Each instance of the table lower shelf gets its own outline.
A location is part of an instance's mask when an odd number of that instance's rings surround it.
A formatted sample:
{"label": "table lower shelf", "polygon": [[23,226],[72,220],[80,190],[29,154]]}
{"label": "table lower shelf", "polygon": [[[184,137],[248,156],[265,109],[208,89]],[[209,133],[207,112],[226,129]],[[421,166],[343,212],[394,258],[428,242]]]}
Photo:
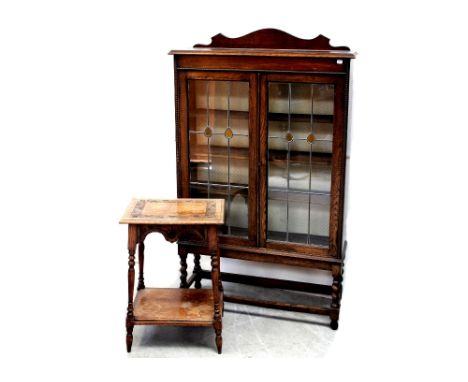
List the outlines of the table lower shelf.
{"label": "table lower shelf", "polygon": [[213,291],[210,289],[187,289],[165,288],[146,288],[139,291],[135,299],[134,306],[134,325],[157,325],[180,326],[212,326],[214,318],[214,306]]}

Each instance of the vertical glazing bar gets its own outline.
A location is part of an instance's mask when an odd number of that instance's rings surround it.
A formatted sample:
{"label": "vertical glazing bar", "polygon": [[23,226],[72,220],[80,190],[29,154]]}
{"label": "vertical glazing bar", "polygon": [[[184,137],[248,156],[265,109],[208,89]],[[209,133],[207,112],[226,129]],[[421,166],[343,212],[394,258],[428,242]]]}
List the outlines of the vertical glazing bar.
{"label": "vertical glazing bar", "polygon": [[[207,188],[207,197],[210,198],[211,180],[211,151],[210,142],[210,138],[208,135],[207,139],[208,151],[208,159],[207,176],[207,180],[208,184]],[[206,81],[206,108],[207,128],[211,127],[210,126],[209,109],[209,81]]]}
{"label": "vertical glazing bar", "polygon": [[211,180],[211,169],[212,165],[211,158],[211,154],[210,137],[208,137],[208,174],[207,172],[208,177],[207,182],[208,184],[207,197],[210,198]]}
{"label": "vertical glazing bar", "polygon": [[209,81],[206,81],[206,117],[207,127],[211,126],[210,125],[209,110]]}
{"label": "vertical glazing bar", "polygon": [[309,183],[308,187],[309,191],[308,198],[308,227],[307,244],[310,244],[310,238],[311,220],[310,216],[311,212],[311,188],[312,168],[312,144],[310,144],[309,159]]}
{"label": "vertical glazing bar", "polygon": [[[286,201],[287,205],[286,224],[286,241],[289,241],[289,199],[290,177],[290,143],[288,139],[287,144],[287,188],[286,195],[287,199]],[[288,85],[288,133],[291,133],[291,90],[292,86],[290,82]]]}
{"label": "vertical glazing bar", "polygon": [[[231,199],[231,193],[230,170],[231,165],[230,148],[230,138],[226,137],[227,141],[228,166],[227,176],[228,188],[228,202],[227,215],[228,235],[232,234],[231,233],[231,221],[230,217],[231,205],[232,200]],[[229,80],[228,84],[227,107],[227,128],[230,128],[231,124],[230,123],[230,107],[231,87],[231,83]]]}
{"label": "vertical glazing bar", "polygon": [[[310,244],[310,239],[311,217],[311,197],[312,167],[312,147],[313,143],[310,143],[309,160],[309,183],[308,190],[309,188],[308,202],[308,227],[307,244]],[[315,85],[311,84],[311,103],[310,126],[310,134],[313,134],[313,118],[314,100],[313,102],[314,94],[314,86]]]}
{"label": "vertical glazing bar", "polygon": [[268,83],[267,94],[266,99],[267,97],[267,102],[266,106],[267,108],[266,113],[268,117],[267,120],[267,127],[266,138],[267,142],[266,157],[266,197],[265,195],[266,201],[267,210],[266,223],[267,221],[265,232],[266,230],[266,240],[270,239],[270,233],[269,235],[270,226],[269,221],[271,212],[269,208],[270,202],[270,192],[269,181],[270,183],[271,166],[269,157],[270,151],[270,140],[271,142],[270,133],[270,119],[269,115],[270,111],[270,97],[271,97],[270,93],[271,83]]}
{"label": "vertical glazing bar", "polygon": [[228,81],[228,86],[227,103],[227,126],[229,129],[231,125],[230,120],[230,106],[231,88],[231,83],[232,82]]}

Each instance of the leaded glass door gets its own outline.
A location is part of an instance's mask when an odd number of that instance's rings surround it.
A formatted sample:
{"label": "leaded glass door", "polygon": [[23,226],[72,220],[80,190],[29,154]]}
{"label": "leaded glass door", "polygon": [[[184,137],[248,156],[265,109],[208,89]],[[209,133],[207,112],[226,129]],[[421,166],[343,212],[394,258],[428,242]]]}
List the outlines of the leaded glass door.
{"label": "leaded glass door", "polygon": [[220,232],[225,242],[231,238],[256,242],[256,225],[249,222],[256,222],[256,206],[249,198],[251,191],[256,189],[256,166],[252,164],[252,159],[256,157],[256,134],[252,126],[256,120],[252,107],[256,109],[256,82],[251,74],[192,73],[188,75],[187,83],[188,109],[188,121],[189,183],[189,196],[197,198],[224,198],[226,202],[225,207],[225,224]]}
{"label": "leaded glass door", "polygon": [[335,132],[341,132],[342,119],[337,117],[337,91],[341,91],[341,82],[331,78],[287,75],[268,75],[263,84],[264,110],[265,115],[261,145],[265,148],[261,151],[265,158],[265,177],[266,189],[264,202],[266,213],[264,233],[266,243],[275,243],[279,245],[313,246],[326,249],[336,242],[337,205],[339,187],[333,180],[338,158],[334,150]]}

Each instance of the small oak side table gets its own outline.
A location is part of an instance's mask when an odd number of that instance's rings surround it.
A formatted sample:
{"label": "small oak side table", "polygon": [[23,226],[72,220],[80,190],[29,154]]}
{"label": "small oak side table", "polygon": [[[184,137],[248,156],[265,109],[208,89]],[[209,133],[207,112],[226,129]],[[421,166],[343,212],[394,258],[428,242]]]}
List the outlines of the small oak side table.
{"label": "small oak side table", "polygon": [[[220,259],[218,245],[218,226],[224,224],[224,199],[179,199],[169,200],[133,199],[121,219],[119,224],[128,224],[128,250],[129,254],[128,271],[128,303],[126,321],[126,339],[127,351],[131,352],[134,325],[198,326],[213,326],[216,334],[216,344],[219,355],[222,349],[222,322],[223,296],[220,275]],[[212,272],[212,289],[164,288],[146,288],[144,281],[144,241],[147,235],[153,232],[160,232],[168,242],[174,242],[178,240],[195,240],[208,247],[208,252],[211,257]],[[138,245],[139,273],[137,294],[134,300],[135,268],[135,252]]]}

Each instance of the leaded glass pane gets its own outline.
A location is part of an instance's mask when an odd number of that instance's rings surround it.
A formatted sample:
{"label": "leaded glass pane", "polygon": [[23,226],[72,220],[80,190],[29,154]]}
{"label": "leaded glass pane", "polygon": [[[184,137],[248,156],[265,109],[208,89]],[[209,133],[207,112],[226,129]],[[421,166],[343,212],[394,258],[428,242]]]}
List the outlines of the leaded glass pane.
{"label": "leaded glass pane", "polygon": [[248,223],[249,137],[249,83],[241,81],[189,80],[189,145],[190,167],[190,197],[211,198],[222,198],[226,199],[225,214],[225,225],[222,230],[222,234],[244,237],[248,237]]}
{"label": "leaded glass pane", "polygon": [[267,239],[271,240],[328,246],[331,179],[331,168],[334,108],[334,86],[326,84],[290,83],[271,82],[269,86],[268,121],[268,200]]}

